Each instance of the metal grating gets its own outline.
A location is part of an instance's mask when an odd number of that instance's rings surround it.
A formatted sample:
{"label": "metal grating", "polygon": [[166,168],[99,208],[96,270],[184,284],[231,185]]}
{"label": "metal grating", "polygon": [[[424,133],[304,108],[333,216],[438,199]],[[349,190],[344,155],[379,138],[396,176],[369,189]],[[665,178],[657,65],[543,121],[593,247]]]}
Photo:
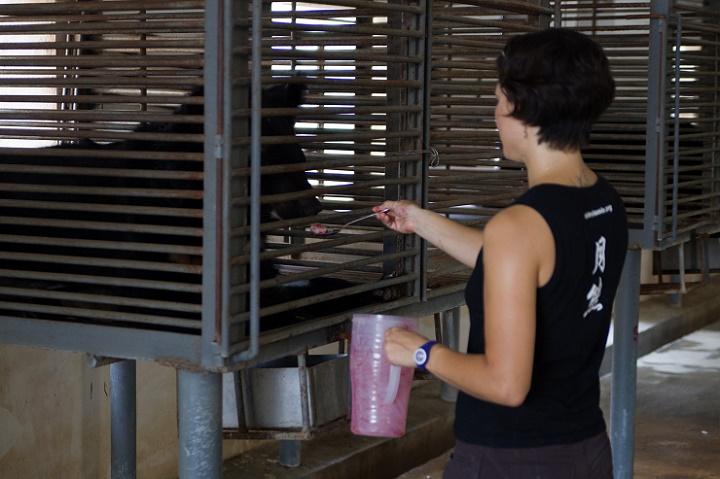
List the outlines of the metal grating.
{"label": "metal grating", "polygon": [[[2,83],[0,131],[2,146],[0,217],[3,266],[0,309],[7,315],[61,321],[73,321],[199,333],[200,302],[199,265],[174,261],[174,257],[201,257],[203,156],[202,97],[185,98],[189,90],[203,84],[203,2],[117,2],[0,4]],[[172,125],[165,131],[153,131],[145,126],[154,123]],[[183,114],[168,115],[183,103]]]}
{"label": "metal grating", "polygon": [[662,221],[659,227],[658,242],[663,246],[686,241],[689,234],[700,232],[717,232],[720,219],[720,188],[717,168],[720,163],[720,86],[718,79],[720,72],[720,3],[697,1],[674,2],[668,15],[668,28],[667,63],[671,66],[665,78],[667,109],[665,119],[668,126],[666,139],[667,147],[663,153],[666,176],[672,179],[662,187],[658,208]]}
{"label": "metal grating", "polygon": [[719,94],[718,85],[718,21],[720,13],[717,5],[700,0],[681,2],[608,2],[600,4],[592,1],[561,2],[562,26],[578,29],[593,36],[607,50],[617,83],[616,101],[597,125],[591,139],[592,143],[585,156],[589,163],[613,182],[625,199],[631,228],[631,242],[647,249],[662,249],[686,241],[698,234],[718,231],[718,187],[717,183]]}
{"label": "metal grating", "polygon": [[[420,198],[422,148],[422,81],[424,30],[424,4],[420,2],[393,3],[332,1],[320,4],[299,2],[265,2],[262,9],[261,73],[263,84],[302,83],[308,87],[305,105],[296,111],[296,141],[305,149],[307,175],[324,208],[319,216],[265,222],[261,227],[265,245],[259,259],[272,262],[281,274],[260,282],[261,294],[288,294],[284,301],[260,302],[259,323],[291,321],[289,328],[279,334],[298,334],[347,320],[353,311],[382,311],[418,301],[420,288],[419,241],[386,231],[374,220],[362,222],[333,236],[316,238],[308,230],[311,223],[319,222],[330,229],[367,214],[386,198]],[[231,337],[240,339],[228,347],[230,356],[247,346],[241,337],[252,315],[249,308],[240,308],[230,318]],[[229,260],[241,270],[247,269],[252,257],[242,245],[250,242],[248,227],[236,229],[241,254]],[[241,303],[252,284],[239,282],[230,293]],[[255,9],[247,17],[241,8],[235,22],[241,29],[252,25]],[[372,299],[381,293],[391,297],[384,300]],[[293,293],[297,286],[302,294]]]}
{"label": "metal grating", "polygon": [[[471,226],[483,226],[495,212],[507,205],[526,188],[525,177],[518,164],[501,158],[500,145],[494,119],[496,72],[495,59],[510,36],[548,26],[552,9],[542,6],[537,2],[504,2],[479,0],[472,2],[432,2],[432,83],[430,101],[430,144],[438,154],[429,171],[429,206],[436,211]],[[463,281],[471,270],[449,260],[440,250],[429,249],[428,284],[431,289],[463,289]]]}

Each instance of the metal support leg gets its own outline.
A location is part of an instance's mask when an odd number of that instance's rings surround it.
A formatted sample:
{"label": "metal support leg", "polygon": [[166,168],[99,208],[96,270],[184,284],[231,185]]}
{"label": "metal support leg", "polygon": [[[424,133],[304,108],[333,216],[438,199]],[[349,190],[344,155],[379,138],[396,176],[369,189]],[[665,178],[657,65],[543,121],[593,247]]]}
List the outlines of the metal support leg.
{"label": "metal support leg", "polygon": [[290,467],[298,467],[301,463],[301,444],[299,440],[280,440],[280,462],[283,466]]}
{"label": "metal support leg", "polygon": [[674,284],[679,284],[679,289],[677,293],[670,294],[668,300],[670,305],[676,307],[682,307],[683,294],[682,290],[683,288],[682,283],[683,279],[681,275],[673,274],[670,278],[670,282]]}
{"label": "metal support leg", "polygon": [[[307,353],[297,355],[299,381],[300,389],[299,387],[300,404],[302,415],[302,431],[307,434],[310,430],[310,411],[308,385]],[[280,440],[280,462],[283,466],[290,467],[298,467],[301,463],[301,444],[299,440]]]}
{"label": "metal support leg", "polygon": [[[444,345],[454,350],[459,350],[459,330],[460,308],[456,308],[444,312],[442,317],[443,325],[443,341]],[[444,401],[451,402],[455,402],[457,398],[458,389],[443,382],[441,386],[441,397]]]}
{"label": "metal support leg", "polygon": [[683,296],[687,291],[685,277],[685,269],[684,252],[685,246],[683,242],[677,247],[678,253],[678,269],[679,273],[671,276],[671,282],[675,282],[679,284],[679,292],[671,295],[670,298],[670,304],[677,307],[681,307]]}
{"label": "metal support leg", "polygon": [[178,465],[180,479],[221,479],[222,469],[222,375],[218,373],[208,373],[177,370],[179,444]]}
{"label": "metal support leg", "polygon": [[111,479],[136,479],[136,362],[131,359],[110,364],[110,395],[111,445]]}
{"label": "metal support leg", "polygon": [[614,328],[610,431],[612,446],[615,479],[632,479],[633,473],[634,450],[635,414],[637,368],[637,353],[640,283],[641,249],[630,249],[627,255],[616,299]]}

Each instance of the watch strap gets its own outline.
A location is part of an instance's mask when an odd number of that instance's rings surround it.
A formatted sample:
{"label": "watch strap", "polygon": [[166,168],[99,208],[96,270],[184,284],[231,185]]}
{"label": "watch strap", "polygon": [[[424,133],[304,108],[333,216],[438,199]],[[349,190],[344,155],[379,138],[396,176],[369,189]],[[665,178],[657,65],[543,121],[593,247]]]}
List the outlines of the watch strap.
{"label": "watch strap", "polygon": [[427,342],[415,351],[414,356],[416,367],[424,371],[427,371],[425,366],[429,360],[430,355],[430,351],[433,346],[439,342],[432,340]]}

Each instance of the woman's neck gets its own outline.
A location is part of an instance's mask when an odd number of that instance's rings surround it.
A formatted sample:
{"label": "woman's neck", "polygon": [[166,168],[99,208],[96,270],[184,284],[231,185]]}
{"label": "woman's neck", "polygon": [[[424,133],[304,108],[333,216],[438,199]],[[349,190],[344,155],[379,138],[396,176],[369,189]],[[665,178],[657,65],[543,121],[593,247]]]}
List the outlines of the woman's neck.
{"label": "woman's neck", "polygon": [[529,152],[525,162],[530,187],[540,184],[547,183],[576,187],[583,187],[590,186],[597,181],[597,176],[585,163],[579,150],[567,151],[549,149],[543,143]]}

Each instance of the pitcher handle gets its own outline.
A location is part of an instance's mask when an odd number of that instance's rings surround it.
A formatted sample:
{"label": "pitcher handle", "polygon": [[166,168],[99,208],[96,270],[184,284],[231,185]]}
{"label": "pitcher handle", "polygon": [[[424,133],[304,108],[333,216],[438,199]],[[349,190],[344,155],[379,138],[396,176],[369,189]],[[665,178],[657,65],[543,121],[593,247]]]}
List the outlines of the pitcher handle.
{"label": "pitcher handle", "polygon": [[395,401],[399,388],[400,379],[401,371],[401,367],[396,365],[391,365],[387,391],[384,401],[385,404],[391,404]]}

